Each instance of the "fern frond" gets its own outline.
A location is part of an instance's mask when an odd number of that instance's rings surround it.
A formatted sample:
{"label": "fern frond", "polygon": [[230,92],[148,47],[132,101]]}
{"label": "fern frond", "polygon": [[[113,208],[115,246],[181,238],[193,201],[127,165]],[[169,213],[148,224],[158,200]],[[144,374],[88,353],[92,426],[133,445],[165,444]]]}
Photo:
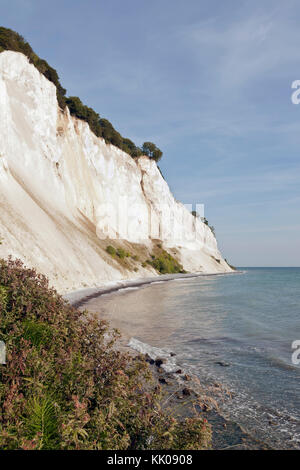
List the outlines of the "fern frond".
{"label": "fern frond", "polygon": [[39,443],[38,448],[43,449],[52,448],[58,437],[58,425],[54,402],[51,396],[46,396],[40,397],[36,396],[31,399],[28,404],[26,423],[27,430],[29,439],[33,439],[36,438]]}

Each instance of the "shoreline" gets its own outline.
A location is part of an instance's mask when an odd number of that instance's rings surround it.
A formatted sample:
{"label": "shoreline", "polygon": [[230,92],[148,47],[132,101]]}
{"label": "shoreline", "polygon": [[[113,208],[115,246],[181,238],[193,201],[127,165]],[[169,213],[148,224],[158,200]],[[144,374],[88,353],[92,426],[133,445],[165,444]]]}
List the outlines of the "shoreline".
{"label": "shoreline", "polygon": [[[201,386],[197,378],[187,374],[183,367],[176,360],[176,353],[167,350],[156,348],[141,342],[131,336],[130,341],[126,342],[126,346],[120,343],[115,346],[121,349],[125,348],[132,356],[142,355],[148,363],[154,380],[163,392],[162,406],[169,409],[176,414],[179,419],[195,416],[195,408],[201,418],[205,418],[211,424],[213,433],[212,450],[263,450],[270,449],[269,445],[256,439],[235,422],[223,416],[217,406],[212,405],[214,393],[225,396],[226,392],[219,383],[212,384],[216,391],[211,391],[207,385]],[[215,276],[227,274],[242,274],[242,270],[232,272],[176,274],[130,280],[116,281],[101,287],[83,289],[69,293],[64,296],[75,308],[79,308],[91,300],[106,295],[114,294],[119,291],[154,284],[158,282],[167,282],[176,279],[185,279],[209,276]]]}
{"label": "shoreline", "polygon": [[231,272],[226,271],[222,272],[201,273],[173,274],[167,274],[144,278],[119,280],[110,282],[101,286],[81,289],[70,292],[62,295],[64,299],[68,301],[73,307],[78,308],[87,302],[103,295],[107,295],[130,288],[136,288],[155,283],[172,281],[176,279],[185,279],[210,276],[218,276],[242,274],[243,271],[236,270]]}

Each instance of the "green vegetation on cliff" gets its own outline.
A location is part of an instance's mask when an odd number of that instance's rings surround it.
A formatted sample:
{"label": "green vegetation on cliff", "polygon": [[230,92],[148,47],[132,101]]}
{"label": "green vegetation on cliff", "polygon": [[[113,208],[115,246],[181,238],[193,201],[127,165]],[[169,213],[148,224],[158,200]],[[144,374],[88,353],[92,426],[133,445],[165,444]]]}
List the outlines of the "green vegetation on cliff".
{"label": "green vegetation on cliff", "polygon": [[54,290],[49,288],[46,278],[23,266],[20,261],[0,261],[0,340],[5,342],[7,354],[6,365],[0,365],[0,449],[181,449],[201,449],[209,447],[211,433],[209,425],[201,417],[187,418],[179,421],[160,407],[161,398],[158,386],[152,383],[148,365],[142,357],[133,358],[128,354],[118,351],[114,345],[119,333],[109,329],[106,323],[72,307]]}
{"label": "green vegetation on cliff", "polygon": [[155,254],[152,254],[150,260],[147,260],[147,263],[153,267],[157,271],[161,274],[165,274],[172,273],[170,274],[182,273],[186,273],[181,264],[168,252],[161,248],[161,245],[158,245]]}
{"label": "green vegetation on cliff", "polygon": [[50,81],[56,86],[57,94],[57,99],[60,107],[64,109],[67,105],[71,114],[88,123],[91,130],[98,137],[102,137],[106,143],[114,145],[135,158],[144,154],[157,161],[162,157],[162,151],[156,147],[152,142],[145,142],[142,149],[134,144],[130,139],[122,137],[120,133],[114,129],[113,125],[106,119],[102,118],[91,108],[83,104],[78,97],[66,97],[66,91],[60,83],[57,71],[50,66],[45,60],[39,58],[35,53],[29,44],[23,37],[11,29],[0,27],[0,53],[6,50],[10,50],[22,53],[27,56],[30,62]]}

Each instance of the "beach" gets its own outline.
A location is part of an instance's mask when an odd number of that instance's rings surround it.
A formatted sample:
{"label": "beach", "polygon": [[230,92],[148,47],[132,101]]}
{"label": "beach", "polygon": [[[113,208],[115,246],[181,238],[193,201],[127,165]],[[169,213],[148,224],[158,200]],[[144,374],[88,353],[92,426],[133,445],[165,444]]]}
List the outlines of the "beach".
{"label": "beach", "polygon": [[97,287],[86,288],[73,291],[64,295],[64,298],[70,302],[73,306],[78,307],[91,300],[100,296],[114,293],[124,289],[137,288],[159,282],[165,282],[172,281],[176,279],[190,279],[200,277],[227,275],[234,275],[239,273],[239,271],[234,271],[230,272],[209,272],[207,273],[199,272],[183,274],[166,274],[153,277],[147,277],[130,280],[126,279],[117,281],[111,281],[103,283]]}

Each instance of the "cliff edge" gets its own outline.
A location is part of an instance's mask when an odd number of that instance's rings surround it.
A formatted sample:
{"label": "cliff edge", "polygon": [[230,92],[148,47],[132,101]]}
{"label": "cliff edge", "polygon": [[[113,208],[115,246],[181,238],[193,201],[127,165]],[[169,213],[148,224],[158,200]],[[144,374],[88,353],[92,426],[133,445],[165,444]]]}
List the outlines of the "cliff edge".
{"label": "cliff edge", "polygon": [[[232,270],[220,255],[215,237],[208,226],[194,216],[181,204],[175,200],[154,161],[144,156],[134,159],[124,152],[94,135],[87,123],[71,116],[67,107],[63,112],[58,106],[55,86],[32,65],[22,53],[6,51],[0,53],[0,236],[3,240],[0,250],[0,257],[14,256],[21,259],[29,266],[48,276],[51,284],[61,292],[99,285],[114,280],[136,278],[158,274],[149,261],[161,250],[165,250],[181,264],[187,272],[226,272]],[[106,250],[108,245],[124,250],[125,256],[112,256]]]}

